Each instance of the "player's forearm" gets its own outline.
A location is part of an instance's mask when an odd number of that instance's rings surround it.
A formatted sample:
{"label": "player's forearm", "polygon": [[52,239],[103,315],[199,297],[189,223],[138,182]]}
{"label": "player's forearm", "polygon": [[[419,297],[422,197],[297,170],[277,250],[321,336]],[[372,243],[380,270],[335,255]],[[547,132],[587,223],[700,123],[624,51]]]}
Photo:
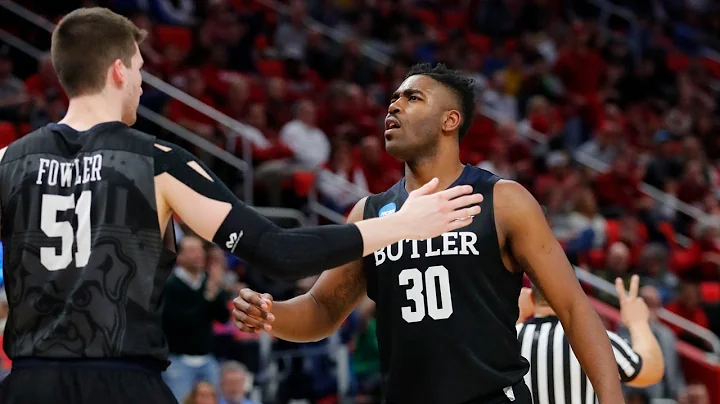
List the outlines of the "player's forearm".
{"label": "player's forearm", "polygon": [[572,348],[582,368],[588,376],[598,397],[601,404],[620,404],[624,403],[617,366],[609,339],[602,323],[587,299],[583,299],[572,306],[565,316],[560,317]]}
{"label": "player's forearm", "polygon": [[277,302],[273,302],[272,313],[275,317],[270,334],[276,337],[287,341],[296,342],[312,342],[321,340],[332,334],[337,328],[325,311],[315,300],[309,293],[294,298],[287,301]]}
{"label": "player's forearm", "polygon": [[365,220],[354,223],[357,227],[362,235],[363,241],[363,256],[367,256],[384,247],[409,237],[407,230],[407,226],[400,214]]}
{"label": "player's forearm", "polygon": [[628,384],[635,387],[645,387],[657,383],[662,379],[664,372],[664,361],[659,343],[652,332],[649,323],[644,323],[632,324],[628,326],[631,338],[632,349],[642,358],[642,367],[638,375]]}

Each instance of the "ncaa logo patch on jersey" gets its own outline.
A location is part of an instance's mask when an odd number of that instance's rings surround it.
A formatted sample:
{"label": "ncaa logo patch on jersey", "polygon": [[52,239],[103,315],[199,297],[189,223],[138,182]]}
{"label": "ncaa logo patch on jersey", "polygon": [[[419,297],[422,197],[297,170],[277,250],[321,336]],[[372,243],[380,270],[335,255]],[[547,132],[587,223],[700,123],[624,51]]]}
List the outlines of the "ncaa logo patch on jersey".
{"label": "ncaa logo patch on jersey", "polygon": [[385,205],[379,210],[378,217],[381,217],[390,215],[396,212],[397,207],[395,203],[393,202],[392,202]]}

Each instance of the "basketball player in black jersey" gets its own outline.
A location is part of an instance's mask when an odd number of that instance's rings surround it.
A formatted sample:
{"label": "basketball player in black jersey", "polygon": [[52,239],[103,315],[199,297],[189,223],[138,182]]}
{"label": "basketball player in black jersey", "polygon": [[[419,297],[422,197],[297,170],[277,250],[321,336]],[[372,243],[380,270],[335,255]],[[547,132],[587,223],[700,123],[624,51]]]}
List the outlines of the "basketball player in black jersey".
{"label": "basketball player in black jersey", "polygon": [[4,276],[10,312],[5,330],[4,349],[13,362],[13,370],[0,387],[1,404],[49,404],[176,403],[175,399],[159,375],[167,366],[168,348],[161,328],[162,290],[175,261],[172,214],[176,212],[195,233],[277,276],[295,280],[352,261],[403,238],[426,238],[469,225],[480,210],[481,195],[473,195],[469,185],[429,195],[438,185],[437,179],[411,196],[407,204],[396,216],[350,225],[284,231],[243,204],[205,166],[180,147],[132,129],[140,96],[142,59],[138,46],[145,34],[127,19],[102,8],[79,9],[67,15],[53,32],[51,50],[54,67],[70,101],[67,114],[59,124],[50,124],[0,150],[0,187],[1,233],[4,250]]}
{"label": "basketball player in black jersey", "polygon": [[393,96],[386,119],[386,151],[405,162],[405,178],[385,192],[362,199],[349,214],[349,223],[392,215],[407,201],[408,193],[437,176],[442,188],[462,184],[473,185],[475,192],[484,195],[483,210],[469,226],[429,240],[418,241],[402,240],[369,256],[322,274],[308,293],[285,302],[272,302],[271,296],[244,289],[235,301],[234,319],[241,329],[256,332],[263,329],[282,339],[299,342],[319,340],[333,333],[366,294],[376,302],[377,330],[384,384],[384,400],[389,404],[531,403],[530,394],[522,379],[529,365],[522,357],[515,330],[523,272],[529,275],[541,288],[564,325],[573,348],[603,404],[623,403],[616,363],[604,327],[583,292],[562,249],[554,237],[537,202],[524,187],[475,167],[461,164],[459,157],[459,140],[469,129],[474,109],[472,81],[442,66],[415,65]]}

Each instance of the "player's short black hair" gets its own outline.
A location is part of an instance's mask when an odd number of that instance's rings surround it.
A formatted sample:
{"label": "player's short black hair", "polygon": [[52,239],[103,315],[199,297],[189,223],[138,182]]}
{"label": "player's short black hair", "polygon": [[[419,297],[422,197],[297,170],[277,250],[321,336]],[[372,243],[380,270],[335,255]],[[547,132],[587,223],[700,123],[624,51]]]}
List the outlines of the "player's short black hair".
{"label": "player's short black hair", "polygon": [[474,87],[474,79],[465,76],[458,71],[447,68],[444,64],[440,63],[433,65],[429,63],[423,63],[412,66],[406,76],[406,79],[412,76],[419,75],[427,76],[442,84],[453,92],[459,98],[461,109],[461,117],[462,121],[459,130],[459,139],[462,140],[467,133],[472,123],[475,110]]}

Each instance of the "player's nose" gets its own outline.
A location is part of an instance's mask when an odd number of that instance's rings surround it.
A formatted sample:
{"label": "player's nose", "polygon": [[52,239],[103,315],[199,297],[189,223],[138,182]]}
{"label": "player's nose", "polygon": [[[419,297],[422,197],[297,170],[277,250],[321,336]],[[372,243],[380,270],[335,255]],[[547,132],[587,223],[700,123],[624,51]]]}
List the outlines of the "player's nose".
{"label": "player's nose", "polygon": [[388,108],[388,112],[389,114],[394,115],[400,112],[400,108],[397,105],[397,101],[395,101],[390,104]]}

